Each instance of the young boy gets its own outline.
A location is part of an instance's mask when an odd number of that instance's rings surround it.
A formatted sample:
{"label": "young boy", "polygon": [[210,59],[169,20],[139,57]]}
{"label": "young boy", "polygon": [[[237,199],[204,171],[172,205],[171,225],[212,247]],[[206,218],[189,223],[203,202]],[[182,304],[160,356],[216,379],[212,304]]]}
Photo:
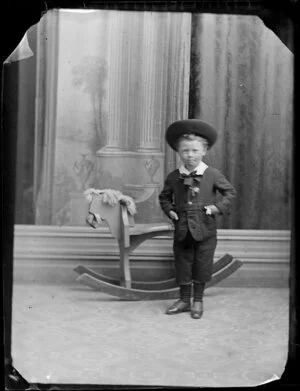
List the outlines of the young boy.
{"label": "young boy", "polygon": [[[216,215],[225,213],[229,208],[236,193],[234,188],[218,170],[207,166],[202,160],[211,146],[216,142],[217,134],[212,126],[202,121],[194,119],[175,121],[166,131],[166,141],[178,153],[183,164],[180,168],[173,171],[167,177],[162,191],[159,196],[160,205],[165,214],[173,221],[175,225],[173,247],[175,261],[176,281],[180,289],[180,299],[167,309],[166,314],[176,314],[187,311],[191,311],[191,317],[195,319],[201,318],[203,311],[203,294],[206,282],[211,280],[214,254],[217,243]],[[193,302],[191,307],[190,302],[193,285]],[[218,191],[221,195],[220,199],[216,198]]]}

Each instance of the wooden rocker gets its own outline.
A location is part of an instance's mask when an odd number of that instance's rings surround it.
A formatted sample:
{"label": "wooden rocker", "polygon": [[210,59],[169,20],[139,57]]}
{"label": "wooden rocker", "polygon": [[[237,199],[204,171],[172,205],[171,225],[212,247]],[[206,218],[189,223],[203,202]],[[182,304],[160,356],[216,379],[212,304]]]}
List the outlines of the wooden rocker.
{"label": "wooden rocker", "polygon": [[[179,289],[176,283],[175,278],[153,282],[141,281],[132,281],[130,267],[130,254],[143,242],[156,236],[173,236],[173,225],[168,223],[150,224],[134,224],[133,214],[135,213],[135,207],[133,201],[128,197],[124,196],[119,192],[111,190],[96,191],[88,192],[95,189],[87,190],[90,203],[87,221],[92,227],[96,228],[101,224],[101,220],[105,220],[109,227],[111,233],[118,243],[120,258],[120,278],[116,279],[103,275],[81,265],[80,265],[73,270],[79,275],[76,280],[94,289],[107,294],[127,300],[162,300],[175,299],[179,297]],[[205,286],[209,287],[215,285],[236,271],[243,263],[238,260],[233,260],[232,255],[226,254],[213,264],[213,279]]]}

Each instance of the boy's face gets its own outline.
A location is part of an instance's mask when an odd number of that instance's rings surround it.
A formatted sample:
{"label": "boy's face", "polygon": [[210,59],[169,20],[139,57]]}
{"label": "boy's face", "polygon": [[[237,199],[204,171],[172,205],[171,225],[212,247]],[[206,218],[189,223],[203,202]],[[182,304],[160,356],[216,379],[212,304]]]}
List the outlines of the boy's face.
{"label": "boy's face", "polygon": [[178,150],[179,155],[185,167],[190,171],[194,170],[202,160],[203,158],[206,154],[207,150],[207,146],[202,141],[198,140],[182,140],[179,145]]}

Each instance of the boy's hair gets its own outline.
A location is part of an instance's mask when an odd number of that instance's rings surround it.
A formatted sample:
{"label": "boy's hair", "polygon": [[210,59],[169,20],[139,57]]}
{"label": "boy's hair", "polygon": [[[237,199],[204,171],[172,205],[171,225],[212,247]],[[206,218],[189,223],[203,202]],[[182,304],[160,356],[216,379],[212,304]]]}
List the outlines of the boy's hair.
{"label": "boy's hair", "polygon": [[188,134],[184,134],[179,137],[176,144],[176,148],[178,151],[180,143],[183,141],[190,141],[197,140],[203,143],[203,144],[207,149],[209,145],[208,140],[198,135],[191,133]]}

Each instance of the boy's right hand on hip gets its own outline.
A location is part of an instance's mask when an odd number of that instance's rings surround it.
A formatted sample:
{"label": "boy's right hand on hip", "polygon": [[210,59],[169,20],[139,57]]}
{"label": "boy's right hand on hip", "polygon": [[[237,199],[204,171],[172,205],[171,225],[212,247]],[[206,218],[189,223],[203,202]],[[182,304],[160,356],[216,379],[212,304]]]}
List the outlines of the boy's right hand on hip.
{"label": "boy's right hand on hip", "polygon": [[178,216],[176,212],[172,210],[169,212],[170,219],[171,218],[173,220],[178,220]]}

